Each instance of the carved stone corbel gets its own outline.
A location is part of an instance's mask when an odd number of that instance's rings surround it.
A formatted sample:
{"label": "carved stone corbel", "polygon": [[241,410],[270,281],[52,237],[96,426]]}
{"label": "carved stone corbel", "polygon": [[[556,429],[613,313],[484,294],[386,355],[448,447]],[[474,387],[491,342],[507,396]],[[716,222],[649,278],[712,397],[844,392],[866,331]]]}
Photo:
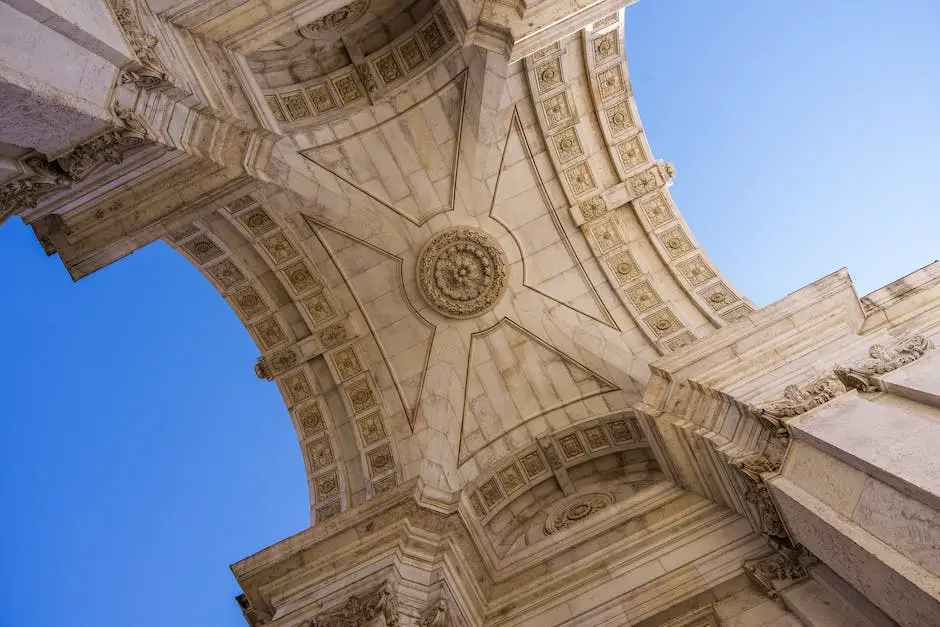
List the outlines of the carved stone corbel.
{"label": "carved stone corbel", "polygon": [[271,616],[266,612],[257,609],[252,606],[250,601],[244,593],[235,598],[247,622],[250,627],[260,627],[266,624],[271,620]]}
{"label": "carved stone corbel", "polygon": [[418,624],[419,627],[449,627],[451,623],[448,618],[446,603],[443,599],[441,599],[423,615]]}
{"label": "carved stone corbel", "polygon": [[21,159],[22,170],[26,172],[25,176],[0,187],[0,224],[18,210],[35,208],[43,196],[54,191],[67,188],[80,181],[106,163],[119,164],[125,152],[143,144],[149,136],[146,126],[134,112],[122,108],[115,104],[113,111],[116,117],[116,128],[76,147],[67,153],[50,162],[41,155],[34,154]]}
{"label": "carved stone corbel", "polygon": [[781,591],[794,584],[805,579],[808,575],[806,567],[816,560],[800,545],[799,547],[779,547],[772,553],[764,557],[745,561],[743,567],[750,577],[765,593],[770,599],[777,599]]}
{"label": "carved stone corbel", "polygon": [[769,493],[769,489],[764,481],[763,473],[778,472],[780,468],[780,462],[769,458],[764,455],[752,455],[732,462],[733,467],[737,469],[744,479],[746,486],[744,497],[745,501],[752,504],[756,510],[760,531],[771,540],[777,542],[782,542],[788,545],[792,544],[781,517]]}
{"label": "carved stone corbel", "polygon": [[868,357],[855,362],[847,366],[834,365],[833,369],[835,374],[844,386],[864,392],[875,392],[879,389],[875,379],[876,375],[885,374],[915,361],[924,355],[930,347],[930,343],[924,336],[914,335],[905,338],[888,347],[878,344],[874,344],[869,348]]}
{"label": "carved stone corbel", "polygon": [[829,374],[814,381],[802,388],[795,385],[788,385],[784,391],[783,398],[761,406],[758,410],[761,415],[774,419],[779,423],[780,419],[796,416],[826,403],[847,390],[845,386],[834,374]]}
{"label": "carved stone corbel", "polygon": [[152,89],[168,83],[166,68],[154,51],[159,39],[143,30],[137,11],[133,0],[107,0],[119,26],[122,30],[129,45],[137,58],[138,64],[123,73],[121,79],[122,83],[132,83],[143,89]]}
{"label": "carved stone corbel", "polygon": [[259,379],[269,381],[273,380],[273,377],[268,371],[265,360],[263,356],[259,356],[254,367],[254,371],[256,375]]}
{"label": "carved stone corbel", "polygon": [[358,627],[367,623],[380,615],[384,617],[386,626],[394,627],[399,624],[398,618],[397,603],[389,585],[385,582],[362,597],[353,595],[342,606],[317,615],[313,620],[307,623],[307,627]]}

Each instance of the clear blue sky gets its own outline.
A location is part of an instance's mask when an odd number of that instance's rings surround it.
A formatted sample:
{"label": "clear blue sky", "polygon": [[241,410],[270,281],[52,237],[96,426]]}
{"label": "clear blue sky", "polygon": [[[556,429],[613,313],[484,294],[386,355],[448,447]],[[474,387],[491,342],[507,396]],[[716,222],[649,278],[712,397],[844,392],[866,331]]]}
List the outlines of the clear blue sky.
{"label": "clear blue sky", "polygon": [[[73,285],[57,258],[46,258],[29,230],[14,220],[0,228],[0,312],[5,364],[0,382],[0,495],[5,510],[0,522],[0,627],[162,627],[168,623],[212,627],[244,625],[232,597],[238,592],[228,564],[304,528],[309,520],[304,471],[292,427],[274,385],[259,383],[251,370],[258,352],[227,305],[191,266],[159,243]],[[818,0],[644,0],[627,10],[628,56],[641,113],[655,153],[678,166],[674,197],[697,236],[729,278],[761,306],[841,267],[849,267],[861,295],[934,260],[937,256],[940,124],[935,110],[940,98],[940,4],[933,0],[822,2]]]}

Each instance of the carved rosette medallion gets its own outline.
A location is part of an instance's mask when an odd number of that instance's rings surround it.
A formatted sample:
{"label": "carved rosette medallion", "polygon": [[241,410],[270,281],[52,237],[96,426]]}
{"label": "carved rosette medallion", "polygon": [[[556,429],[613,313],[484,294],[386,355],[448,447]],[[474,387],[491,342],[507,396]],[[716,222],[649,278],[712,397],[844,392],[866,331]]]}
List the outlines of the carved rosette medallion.
{"label": "carved rosette medallion", "polygon": [[562,507],[549,515],[545,524],[545,534],[552,534],[580,523],[599,511],[613,504],[615,499],[611,494],[603,493],[591,493],[579,497],[567,503]]}
{"label": "carved rosette medallion", "polygon": [[507,267],[504,252],[492,237],[482,231],[466,227],[455,227],[443,231],[436,235],[427,243],[419,256],[417,264],[417,278],[422,294],[435,310],[448,317],[460,319],[470,318],[480,315],[493,307],[505,291],[507,276]]}

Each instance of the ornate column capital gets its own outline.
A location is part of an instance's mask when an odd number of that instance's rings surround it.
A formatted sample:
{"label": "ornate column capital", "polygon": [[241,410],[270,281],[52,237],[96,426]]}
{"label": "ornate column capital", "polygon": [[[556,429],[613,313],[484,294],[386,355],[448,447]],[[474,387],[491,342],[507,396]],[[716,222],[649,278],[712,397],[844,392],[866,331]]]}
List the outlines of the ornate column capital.
{"label": "ornate column capital", "polygon": [[342,606],[319,614],[304,627],[348,627],[354,625],[363,625],[377,617],[381,614],[385,620],[385,624],[389,627],[395,627],[399,624],[397,608],[397,601],[388,583],[384,582],[362,597],[355,595],[351,596]]}
{"label": "ornate column capital", "polygon": [[146,143],[149,137],[148,130],[140,118],[132,111],[124,109],[115,104],[113,110],[115,116],[114,127],[51,161],[39,154],[31,154],[20,161],[24,176],[0,187],[0,224],[18,210],[36,208],[42,196],[72,186],[103,166],[120,164],[125,153]]}

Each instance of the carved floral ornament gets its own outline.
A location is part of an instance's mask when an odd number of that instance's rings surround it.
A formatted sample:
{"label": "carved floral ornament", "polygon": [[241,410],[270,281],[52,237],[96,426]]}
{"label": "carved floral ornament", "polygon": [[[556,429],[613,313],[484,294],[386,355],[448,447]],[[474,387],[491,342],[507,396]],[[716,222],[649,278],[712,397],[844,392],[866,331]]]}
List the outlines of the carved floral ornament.
{"label": "carved floral ornament", "polygon": [[762,473],[778,472],[780,468],[780,463],[763,455],[752,455],[747,457],[733,461],[732,465],[741,473],[747,486],[744,495],[745,500],[753,505],[756,511],[761,533],[779,542],[783,542],[788,546],[792,544],[781,517],[770,495],[769,490],[763,479]]}
{"label": "carved floral ornament", "polygon": [[851,388],[864,392],[873,392],[879,390],[875,379],[876,375],[885,374],[911,363],[923,356],[932,347],[927,339],[919,335],[913,335],[905,338],[888,347],[878,344],[872,345],[868,352],[869,356],[846,366],[834,365],[832,373],[824,376],[803,387],[792,385],[786,386],[783,397],[754,410],[759,417],[771,419],[771,423],[780,425],[780,419],[796,416],[822,405]]}
{"label": "carved floral ornament", "polygon": [[417,276],[420,289],[429,304],[441,314],[453,318],[463,319],[478,316],[495,306],[505,290],[508,272],[503,251],[492,237],[480,230],[466,227],[455,227],[443,231],[431,238],[419,256],[417,264]]}
{"label": "carved floral ornament", "polygon": [[334,33],[351,25],[360,19],[370,7],[370,0],[354,0],[354,1],[338,9],[331,12],[307,25],[300,28],[297,32],[302,38],[315,39],[329,33]]}
{"label": "carved floral ornament", "polygon": [[565,504],[560,508],[549,514],[545,524],[545,533],[549,535],[578,524],[605,508],[613,504],[615,499],[610,493],[593,493],[581,496]]}
{"label": "carved floral ornament", "polygon": [[816,560],[802,547],[781,547],[777,546],[775,552],[761,558],[745,561],[743,567],[754,582],[758,584],[770,598],[775,598],[781,590],[808,577],[806,567]]}
{"label": "carved floral ornament", "polygon": [[419,627],[446,627],[451,624],[448,618],[446,601],[441,599],[423,615],[418,624]]}
{"label": "carved floral ornament", "polygon": [[833,369],[835,374],[845,386],[864,392],[872,392],[878,389],[874,379],[875,375],[884,374],[913,362],[923,356],[930,347],[929,341],[921,335],[915,335],[904,339],[887,348],[877,343],[869,348],[869,357],[860,360],[848,366],[835,365]]}
{"label": "carved floral ornament", "polygon": [[384,583],[363,596],[353,595],[340,607],[319,614],[310,621],[302,623],[302,627],[359,627],[366,624],[381,615],[388,627],[394,627],[399,625],[396,599],[388,583]]}
{"label": "carved floral ornament", "polygon": [[139,87],[147,89],[158,87],[166,82],[167,75],[165,67],[156,54],[155,47],[159,42],[158,38],[145,32],[142,27],[134,0],[108,0],[109,5],[139,63],[139,67],[125,71],[120,79],[125,83],[133,83]]}
{"label": "carved floral ornament", "polygon": [[19,209],[35,208],[43,195],[70,187],[104,165],[109,164],[115,165],[121,162],[125,153],[145,143],[149,135],[146,127],[133,111],[125,110],[115,103],[114,112],[117,119],[117,127],[79,146],[51,162],[36,154],[24,158],[21,162],[28,174],[24,177],[0,187],[0,223]]}

